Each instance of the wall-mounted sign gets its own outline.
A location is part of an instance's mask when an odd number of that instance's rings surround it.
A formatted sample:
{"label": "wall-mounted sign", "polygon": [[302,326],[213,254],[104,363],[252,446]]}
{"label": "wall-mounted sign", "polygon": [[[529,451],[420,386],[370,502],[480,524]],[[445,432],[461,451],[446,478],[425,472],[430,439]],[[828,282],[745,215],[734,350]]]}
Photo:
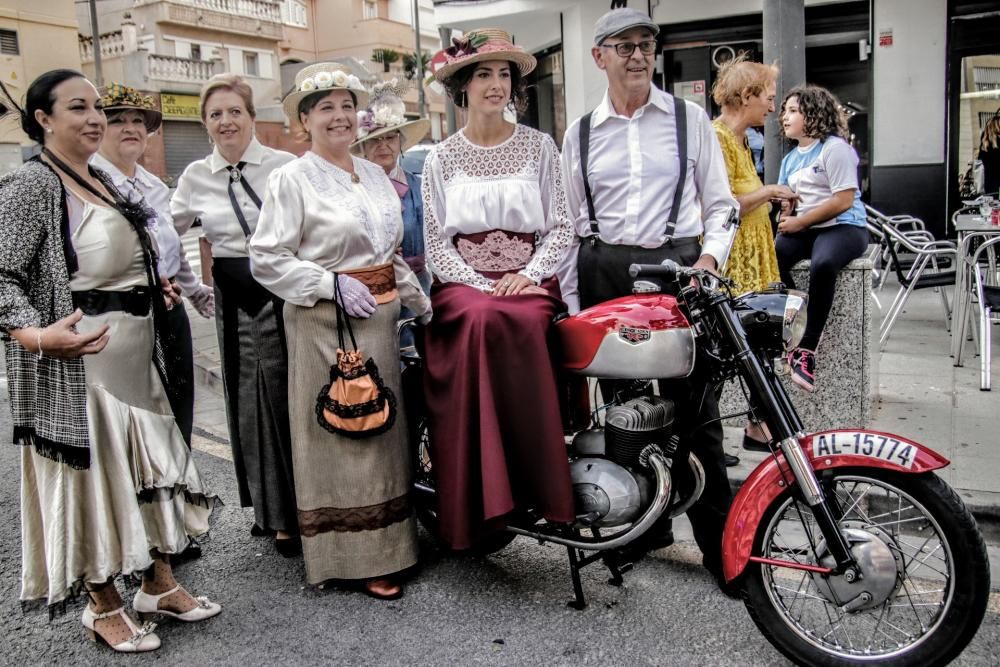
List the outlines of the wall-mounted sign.
{"label": "wall-mounted sign", "polygon": [[893,31],[890,27],[890,29],[882,30],[879,31],[878,39],[878,43],[880,47],[891,47],[893,44]]}
{"label": "wall-mounted sign", "polygon": [[183,120],[200,120],[199,105],[199,97],[195,95],[165,93],[161,93],[160,98],[161,104],[161,108],[164,118],[168,119]]}
{"label": "wall-mounted sign", "polygon": [[706,80],[694,80],[692,81],[685,81],[675,82],[674,87],[674,95],[681,98],[695,103],[705,109],[707,104],[706,95]]}

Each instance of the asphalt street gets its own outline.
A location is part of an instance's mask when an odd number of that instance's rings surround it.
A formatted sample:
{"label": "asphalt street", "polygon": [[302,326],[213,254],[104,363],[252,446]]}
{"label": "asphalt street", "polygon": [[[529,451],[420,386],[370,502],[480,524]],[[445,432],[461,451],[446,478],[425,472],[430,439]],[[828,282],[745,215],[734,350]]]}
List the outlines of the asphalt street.
{"label": "asphalt street", "polygon": [[[781,665],[788,664],[760,635],[740,602],[725,597],[696,563],[696,548],[686,540],[641,562],[618,589],[606,584],[606,572],[595,566],[583,574],[590,605],[581,612],[566,607],[572,593],[564,550],[519,539],[497,555],[478,559],[443,554],[423,532],[421,564],[408,583],[404,598],[392,602],[376,601],[352,589],[305,587],[302,561],[280,557],[266,538],[251,538],[252,511],[239,508],[231,462],[199,450],[194,454],[202,473],[227,504],[217,512],[211,539],[204,546],[204,557],[178,567],[177,578],[196,595],[207,595],[225,606],[222,615],[200,624],[164,623],[158,628],[164,647],[149,656],[121,656],[88,641],[79,622],[83,601],[71,606],[67,615],[48,622],[46,614],[22,614],[18,600],[20,568],[19,507],[19,448],[5,443],[0,454],[0,665],[106,665],[151,663],[179,665],[347,664],[396,665]],[[977,637],[956,665],[997,665],[1000,652],[1000,623],[996,613],[989,613]],[[0,434],[9,442],[10,421],[5,386],[0,411]],[[135,586],[118,582],[128,601]]]}

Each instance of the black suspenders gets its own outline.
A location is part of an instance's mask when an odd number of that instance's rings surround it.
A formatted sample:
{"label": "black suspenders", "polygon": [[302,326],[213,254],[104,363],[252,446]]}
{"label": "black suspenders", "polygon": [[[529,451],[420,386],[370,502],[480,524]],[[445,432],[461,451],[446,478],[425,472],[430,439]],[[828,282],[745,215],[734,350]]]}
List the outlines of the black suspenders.
{"label": "black suspenders", "polygon": [[[671,209],[666,226],[666,238],[672,238],[675,229],[687,175],[687,128],[686,105],[683,99],[675,96],[673,100],[676,123],[677,148],[679,165],[679,176],[675,190]],[[595,212],[591,187],[588,174],[591,122],[592,112],[588,112],[581,118],[579,128],[579,136],[581,167],[591,232],[595,235],[599,235],[598,224]]]}

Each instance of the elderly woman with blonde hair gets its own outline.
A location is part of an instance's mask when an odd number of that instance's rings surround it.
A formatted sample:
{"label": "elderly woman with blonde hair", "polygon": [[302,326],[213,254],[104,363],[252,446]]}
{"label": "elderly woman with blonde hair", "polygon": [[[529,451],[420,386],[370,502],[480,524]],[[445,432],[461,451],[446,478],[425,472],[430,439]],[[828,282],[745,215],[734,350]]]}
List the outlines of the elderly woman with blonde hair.
{"label": "elderly woman with blonde hair", "polygon": [[206,158],[190,164],[181,175],[170,208],[178,232],[183,235],[198,218],[211,245],[215,287],[216,317],[230,439],[242,507],[254,507],[255,521],[251,535],[275,535],[275,545],[280,554],[292,557],[300,552],[294,492],[287,404],[287,355],[282,314],[283,301],[258,283],[251,274],[247,245],[256,227],[267,179],[274,169],[294,159],[295,155],[263,146],[254,136],[255,111],[251,87],[240,77],[226,73],[210,79],[201,90],[200,115],[215,148]]}
{"label": "elderly woman with blonde hair", "polygon": [[[726,275],[736,282],[738,291],[760,291],[780,279],[769,215],[770,201],[794,199],[794,193],[785,185],[764,185],[757,172],[746,135],[748,128],[763,125],[768,114],[775,112],[776,81],[779,69],[775,66],[749,61],[742,54],[722,67],[712,91],[713,99],[721,108],[721,114],[712,122],[723,153],[732,192],[739,204],[741,224],[733,243],[726,268]],[[767,451],[767,433],[762,424],[751,421],[744,436],[744,447],[753,450]]]}

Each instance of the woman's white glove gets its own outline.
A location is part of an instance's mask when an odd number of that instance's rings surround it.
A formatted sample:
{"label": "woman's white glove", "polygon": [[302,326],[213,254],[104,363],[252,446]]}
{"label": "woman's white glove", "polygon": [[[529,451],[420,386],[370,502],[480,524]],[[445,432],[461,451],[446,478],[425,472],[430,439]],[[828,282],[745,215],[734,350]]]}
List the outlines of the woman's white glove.
{"label": "woman's white glove", "polygon": [[352,317],[363,319],[370,317],[376,310],[376,301],[367,286],[358,280],[348,275],[338,274],[337,278],[339,286],[335,292],[335,299],[346,312]]}
{"label": "woman's white glove", "polygon": [[215,314],[215,310],[214,289],[204,284],[200,284],[192,293],[187,296],[192,305],[203,318],[212,318]]}

